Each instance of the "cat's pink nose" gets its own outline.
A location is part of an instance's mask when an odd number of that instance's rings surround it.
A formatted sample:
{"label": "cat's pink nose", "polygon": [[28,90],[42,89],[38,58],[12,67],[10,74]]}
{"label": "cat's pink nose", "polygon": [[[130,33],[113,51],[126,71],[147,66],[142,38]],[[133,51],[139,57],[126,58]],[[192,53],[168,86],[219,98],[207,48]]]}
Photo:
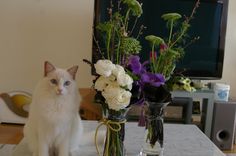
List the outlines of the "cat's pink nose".
{"label": "cat's pink nose", "polygon": [[63,90],[61,89],[57,89],[57,94],[60,95],[61,95]]}

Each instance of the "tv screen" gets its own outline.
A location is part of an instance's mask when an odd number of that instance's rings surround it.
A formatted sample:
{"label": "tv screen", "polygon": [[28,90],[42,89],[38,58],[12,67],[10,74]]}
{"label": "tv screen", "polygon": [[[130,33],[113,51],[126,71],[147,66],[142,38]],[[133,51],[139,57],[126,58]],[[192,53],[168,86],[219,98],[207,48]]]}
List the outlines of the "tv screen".
{"label": "tv screen", "polygon": [[[228,0],[201,0],[200,5],[194,15],[194,19],[190,21],[191,26],[188,32],[190,39],[199,36],[201,38],[189,46],[185,49],[185,56],[178,62],[176,67],[176,71],[184,74],[184,75],[194,79],[220,79],[222,76],[223,65],[224,55],[225,37],[227,17]],[[148,43],[144,38],[147,34],[148,35],[152,34],[163,38],[168,37],[168,33],[166,27],[165,21],[161,17],[162,14],[170,12],[177,12],[183,16],[190,16],[190,15],[195,4],[196,0],[140,0],[141,3],[143,3],[143,14],[138,21],[137,26],[142,24],[147,27],[143,34],[140,38],[142,49],[140,55],[143,61],[148,59],[149,55],[150,47]],[[110,4],[110,0],[102,1],[104,0],[97,0],[95,4],[95,25],[100,21],[104,21],[108,19],[107,13],[107,9]]]}

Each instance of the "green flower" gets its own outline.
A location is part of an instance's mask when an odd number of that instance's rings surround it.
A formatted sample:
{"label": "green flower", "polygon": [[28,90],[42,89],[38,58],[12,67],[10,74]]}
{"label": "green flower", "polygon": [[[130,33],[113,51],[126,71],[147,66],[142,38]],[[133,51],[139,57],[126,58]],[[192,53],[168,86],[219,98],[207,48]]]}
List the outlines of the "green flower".
{"label": "green flower", "polygon": [[174,20],[173,21],[180,19],[182,16],[180,14],[176,13],[167,13],[165,15],[164,13],[161,17],[165,20],[170,21]]}
{"label": "green flower", "polygon": [[138,54],[141,50],[142,48],[139,41],[137,39],[130,37],[126,37],[128,38],[123,38],[122,42],[121,43],[121,50],[125,52],[127,54]]}
{"label": "green flower", "polygon": [[150,42],[153,46],[157,46],[161,44],[164,44],[165,43],[163,39],[160,37],[158,37],[153,35],[149,35],[145,37],[146,40]]}
{"label": "green flower", "polygon": [[129,9],[131,9],[132,12],[134,16],[136,16],[140,17],[143,12],[141,5],[138,1],[134,0],[123,0],[123,3],[128,5]]}

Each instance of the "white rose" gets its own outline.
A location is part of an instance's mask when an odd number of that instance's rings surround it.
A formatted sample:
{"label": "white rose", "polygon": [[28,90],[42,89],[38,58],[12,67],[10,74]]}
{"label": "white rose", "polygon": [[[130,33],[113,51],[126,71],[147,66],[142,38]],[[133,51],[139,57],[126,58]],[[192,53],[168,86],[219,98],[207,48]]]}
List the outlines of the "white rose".
{"label": "white rose", "polygon": [[111,82],[115,82],[116,78],[113,74],[108,77],[106,78]]}
{"label": "white rose", "polygon": [[119,111],[120,109],[124,109],[125,108],[129,105],[131,96],[132,94],[128,91],[126,91],[126,90],[119,87],[115,87],[109,86],[111,87],[107,87],[102,94],[106,100],[107,103],[109,108],[114,110]]}
{"label": "white rose", "polygon": [[111,75],[112,74],[112,70],[116,67],[115,66],[110,60],[98,60],[96,64],[94,65],[96,70],[96,73],[103,76],[107,77]]}
{"label": "white rose", "polygon": [[125,73],[119,73],[117,77],[117,83],[121,86],[126,87],[124,86],[128,87],[129,90],[133,89],[132,88],[133,79],[127,74]]}
{"label": "white rose", "polygon": [[103,91],[108,84],[108,81],[106,77],[102,76],[101,76],[96,80],[94,88],[97,90],[102,91]]}
{"label": "white rose", "polygon": [[116,83],[118,82],[112,82],[114,83],[110,83],[107,85],[102,93],[103,97],[106,99],[113,98],[114,96],[114,92],[118,91],[116,90],[120,88],[118,84]]}
{"label": "white rose", "polygon": [[115,75],[117,78],[118,74],[123,73],[125,73],[125,71],[123,67],[117,64],[116,66],[115,64],[115,67],[112,72],[114,76]]}
{"label": "white rose", "polygon": [[115,80],[117,79],[114,77],[116,76],[112,75],[108,77],[101,76],[96,80],[94,88],[97,90],[102,91],[108,86],[114,86],[118,87],[119,86]]}
{"label": "white rose", "polygon": [[128,85],[127,87],[131,92],[132,88],[132,85],[133,87],[132,83]]}

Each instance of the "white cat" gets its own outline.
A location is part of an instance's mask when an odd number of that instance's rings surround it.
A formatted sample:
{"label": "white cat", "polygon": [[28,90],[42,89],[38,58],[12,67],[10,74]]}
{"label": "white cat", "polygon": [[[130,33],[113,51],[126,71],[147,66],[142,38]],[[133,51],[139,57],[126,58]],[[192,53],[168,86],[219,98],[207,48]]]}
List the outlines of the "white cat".
{"label": "white cat", "polygon": [[33,156],[50,156],[54,155],[59,156],[69,156],[71,152],[72,152],[78,148],[83,127],[82,126],[80,117],[78,113],[79,107],[80,99],[77,86],[75,79],[78,66],[74,66],[66,70],[54,67],[51,63],[45,61],[44,70],[44,77],[38,84],[33,94],[32,104],[30,106],[29,117],[27,122],[24,128],[24,136],[29,146],[30,151],[33,153]]}

